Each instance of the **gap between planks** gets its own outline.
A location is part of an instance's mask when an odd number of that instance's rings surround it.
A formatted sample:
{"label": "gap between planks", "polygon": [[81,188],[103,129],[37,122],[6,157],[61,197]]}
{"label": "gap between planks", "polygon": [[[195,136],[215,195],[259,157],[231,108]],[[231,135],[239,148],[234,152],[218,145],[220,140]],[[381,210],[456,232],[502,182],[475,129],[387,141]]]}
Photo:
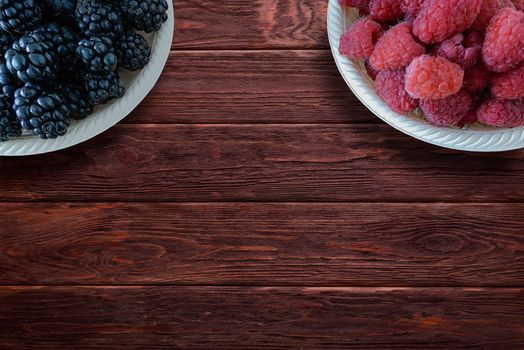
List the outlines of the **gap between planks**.
{"label": "gap between planks", "polygon": [[478,287],[465,285],[465,286],[446,287],[442,286],[383,286],[377,287],[355,286],[325,285],[258,285],[236,284],[174,284],[170,283],[164,284],[157,283],[147,284],[133,283],[135,284],[4,284],[0,285],[0,289],[18,288],[22,289],[51,288],[80,288],[123,289],[146,288],[155,288],[160,287],[186,289],[193,289],[194,287],[249,289],[269,289],[290,290],[299,289],[315,291],[360,292],[370,293],[375,292],[385,292],[404,291],[421,292],[438,290],[444,292],[448,291],[453,292],[459,291],[466,292],[483,292],[495,290],[503,292],[519,292],[524,290],[524,287],[514,286],[486,286]]}

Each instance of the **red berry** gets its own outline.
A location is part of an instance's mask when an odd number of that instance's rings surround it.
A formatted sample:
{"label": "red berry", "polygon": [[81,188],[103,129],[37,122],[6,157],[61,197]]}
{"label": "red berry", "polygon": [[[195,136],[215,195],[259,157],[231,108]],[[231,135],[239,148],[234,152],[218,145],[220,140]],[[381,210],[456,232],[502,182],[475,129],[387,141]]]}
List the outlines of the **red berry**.
{"label": "red berry", "polygon": [[400,69],[393,70],[384,70],[380,71],[375,80],[375,85],[377,93],[392,110],[400,114],[405,114],[417,107],[418,101],[407,94],[405,90],[404,77],[404,70]]}
{"label": "red berry", "polygon": [[425,0],[401,0],[400,3],[400,7],[402,11],[403,12],[408,15],[415,17],[417,15],[421,8],[424,1]]}
{"label": "red berry", "polygon": [[369,60],[366,60],[365,62],[365,66],[368,76],[373,80],[375,80],[377,76],[380,71],[373,68],[369,62]]}
{"label": "red berry", "polygon": [[482,62],[478,62],[476,65],[470,68],[465,71],[464,80],[464,87],[470,92],[479,92],[483,90],[488,86],[490,78],[491,73],[485,66]]}
{"label": "red berry", "polygon": [[463,127],[466,125],[470,125],[476,122],[477,120],[477,111],[474,107],[473,109],[470,109],[464,118],[460,120],[457,124],[457,126],[462,128]]}
{"label": "red berry", "polygon": [[464,40],[463,34],[459,33],[437,45],[436,51],[437,55],[445,58],[452,62],[459,64],[464,68],[472,67],[477,61],[480,55],[482,44],[482,38],[480,34],[476,32],[471,32],[468,36],[468,40]]}
{"label": "red berry", "polygon": [[491,91],[494,97],[498,99],[516,99],[524,97],[524,64],[519,65],[521,66],[507,72],[494,75],[491,81]]}
{"label": "red berry", "polygon": [[470,109],[464,118],[461,119],[457,125],[457,126],[462,128],[466,125],[470,125],[476,122],[477,120],[477,110],[480,105],[484,100],[485,98],[485,94],[481,94],[477,93],[476,94],[472,94],[470,95],[472,100]]}
{"label": "red berry", "polygon": [[415,57],[422,55],[425,51],[425,47],[416,42],[411,32],[411,24],[404,22],[394,26],[385,33],[378,41],[370,58],[371,65],[376,69],[380,70],[385,69],[400,68],[408,65],[413,59]]}
{"label": "red berry", "polygon": [[423,2],[421,9],[413,23],[413,32],[423,43],[431,43],[443,41],[450,36],[463,31],[472,24],[480,10],[481,0],[427,0]]}
{"label": "red berry", "polygon": [[508,7],[514,9],[515,7],[511,0],[482,0],[480,11],[472,25],[471,28],[482,32],[486,29],[490,22],[491,18],[497,14],[502,8]]}
{"label": "red berry", "polygon": [[516,9],[516,10],[523,11],[524,13],[524,0],[513,0],[513,3]]}
{"label": "red berry", "polygon": [[420,100],[420,106],[428,122],[436,126],[445,127],[457,125],[467,114],[470,109],[472,101],[469,93],[463,89],[457,93],[442,99],[432,100]]}
{"label": "red berry", "polygon": [[369,5],[369,12],[371,17],[375,20],[382,22],[390,22],[402,18],[403,14],[400,5],[400,0],[370,0]]}
{"label": "red berry", "polygon": [[449,61],[445,58],[426,55],[422,55],[414,59],[406,69],[405,83],[407,92],[414,98],[427,99],[440,99],[454,94],[458,92],[462,86],[464,73],[463,69],[458,65]]}
{"label": "red berry", "polygon": [[487,29],[482,51],[483,59],[488,68],[496,72],[503,72],[517,66],[524,58],[524,13],[509,8],[505,8],[499,11],[497,15],[493,17]]}
{"label": "red berry", "polygon": [[359,9],[360,13],[368,13],[369,9],[369,0],[339,0],[339,3],[343,6],[353,7]]}
{"label": "red berry", "polygon": [[477,111],[477,117],[478,121],[487,125],[498,127],[514,127],[524,125],[524,103],[523,99],[509,100],[503,100],[489,99],[482,104]]}
{"label": "red berry", "polygon": [[415,19],[418,14],[419,13],[423,3],[426,0],[401,0],[401,9],[404,13],[404,21],[412,23]]}
{"label": "red berry", "polygon": [[[362,60],[368,75],[374,81],[377,93],[392,110],[400,114],[405,114],[420,106],[428,123],[443,127],[468,125],[478,121],[485,124],[498,127],[511,127],[524,125],[524,0],[338,0],[341,5],[358,8],[360,13],[369,13],[368,17],[357,20],[343,35],[340,40],[339,52],[348,58]],[[394,24],[398,19],[402,23]]]}
{"label": "red berry", "polygon": [[375,43],[382,34],[383,33],[381,25],[367,17],[365,17],[354,22],[342,36],[340,40],[339,53],[351,59],[365,59],[369,58],[373,51]]}

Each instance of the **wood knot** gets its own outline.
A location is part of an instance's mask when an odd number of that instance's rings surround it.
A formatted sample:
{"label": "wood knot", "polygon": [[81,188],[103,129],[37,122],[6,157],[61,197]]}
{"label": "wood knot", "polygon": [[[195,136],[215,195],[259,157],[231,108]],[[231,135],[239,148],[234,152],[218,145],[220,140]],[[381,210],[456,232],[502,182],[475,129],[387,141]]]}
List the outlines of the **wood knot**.
{"label": "wood knot", "polygon": [[464,245],[463,240],[453,235],[449,234],[432,234],[422,238],[417,242],[420,244],[426,249],[434,251],[442,252],[447,253],[452,252],[456,252],[462,249]]}

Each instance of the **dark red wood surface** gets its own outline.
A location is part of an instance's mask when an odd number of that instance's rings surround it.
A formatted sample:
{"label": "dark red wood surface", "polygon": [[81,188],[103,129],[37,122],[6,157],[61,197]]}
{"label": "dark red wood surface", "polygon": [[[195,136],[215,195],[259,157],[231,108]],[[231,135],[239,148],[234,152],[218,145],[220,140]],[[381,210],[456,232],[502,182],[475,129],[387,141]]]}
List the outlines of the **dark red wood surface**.
{"label": "dark red wood surface", "polygon": [[0,159],[0,349],[461,349],[524,349],[524,151],[490,154],[475,154],[442,149],[413,139],[378,121],[349,91],[332,60],[325,31],[326,1],[300,0],[176,0],[176,37],[165,71],[151,94],[124,122],[94,139],[58,153],[32,157]]}
{"label": "dark red wood surface", "polygon": [[524,348],[522,334],[522,311],[524,307],[524,294],[521,289],[423,288],[261,287],[174,287],[170,286],[72,287],[67,286],[25,287],[1,288],[0,321],[0,346],[9,349],[152,349],[190,348],[195,349],[453,349],[504,349],[515,350]]}

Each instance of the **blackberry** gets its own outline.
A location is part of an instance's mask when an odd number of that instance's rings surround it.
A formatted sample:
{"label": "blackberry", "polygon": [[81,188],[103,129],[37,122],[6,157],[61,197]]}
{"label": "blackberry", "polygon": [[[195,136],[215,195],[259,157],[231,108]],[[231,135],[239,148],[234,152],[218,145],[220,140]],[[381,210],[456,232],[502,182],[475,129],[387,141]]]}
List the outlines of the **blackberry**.
{"label": "blackberry", "polygon": [[71,71],[75,69],[76,63],[76,49],[78,45],[78,35],[74,32],[66,25],[55,22],[51,22],[44,25],[39,26],[32,32],[42,35],[47,41],[51,42],[53,46],[53,50],[58,57],[60,64],[65,71]]}
{"label": "blackberry", "polygon": [[70,117],[77,120],[85,118],[93,112],[93,104],[89,100],[85,92],[83,87],[71,82],[67,82],[60,85],[58,89],[63,96],[66,103],[70,111]]}
{"label": "blackberry", "polygon": [[119,98],[123,96],[125,92],[124,87],[120,86],[118,73],[116,72],[104,73],[87,72],[84,76],[84,87],[90,103],[97,105],[106,103],[114,98]]}
{"label": "blackberry", "polygon": [[69,126],[71,121],[69,116],[70,112],[62,96],[56,93],[45,91],[41,86],[29,83],[15,91],[13,108],[22,128],[26,130],[31,130],[34,134],[39,136],[44,139],[50,139],[65,135]]}
{"label": "blackberry", "polygon": [[0,57],[0,96],[4,96],[13,97],[15,90],[20,87],[21,83],[18,79],[16,79],[8,69],[5,61],[3,57]]}
{"label": "blackberry", "polygon": [[72,18],[74,17],[75,9],[77,4],[77,0],[45,0],[46,7],[52,16],[66,16]]}
{"label": "blackberry", "polygon": [[39,33],[28,33],[21,37],[12,44],[12,47],[5,52],[6,65],[10,72],[15,75],[21,80],[25,82],[37,82],[47,80],[51,80],[55,77],[58,70],[58,59],[54,52],[52,42],[46,40],[44,36]]}
{"label": "blackberry", "polygon": [[151,53],[151,49],[145,39],[139,34],[131,30],[129,30],[117,37],[116,44],[116,50],[118,58],[118,64],[125,69],[133,71],[144,68],[148,64]]}
{"label": "blackberry", "polygon": [[100,0],[78,0],[78,1],[75,13],[79,29],[87,36],[102,34],[113,36],[124,31],[124,26],[121,13],[118,7],[111,3],[105,3]]}
{"label": "blackberry", "polygon": [[0,0],[0,30],[11,33],[22,33],[37,25],[41,20],[42,16],[42,12],[40,7],[36,0]]}
{"label": "blackberry", "polygon": [[168,4],[166,0],[121,0],[121,7],[122,11],[131,24],[137,29],[149,33],[159,30],[162,24],[167,20],[168,16],[167,14]]}
{"label": "blackberry", "polygon": [[12,104],[9,98],[3,95],[0,99],[0,142],[4,142],[7,141],[11,138],[19,136],[23,133],[22,132],[12,108]]}
{"label": "blackberry", "polygon": [[114,49],[112,40],[108,37],[102,36],[92,37],[80,40],[76,52],[77,55],[84,64],[90,71],[97,72],[111,72],[117,69],[117,57],[115,49]]}

